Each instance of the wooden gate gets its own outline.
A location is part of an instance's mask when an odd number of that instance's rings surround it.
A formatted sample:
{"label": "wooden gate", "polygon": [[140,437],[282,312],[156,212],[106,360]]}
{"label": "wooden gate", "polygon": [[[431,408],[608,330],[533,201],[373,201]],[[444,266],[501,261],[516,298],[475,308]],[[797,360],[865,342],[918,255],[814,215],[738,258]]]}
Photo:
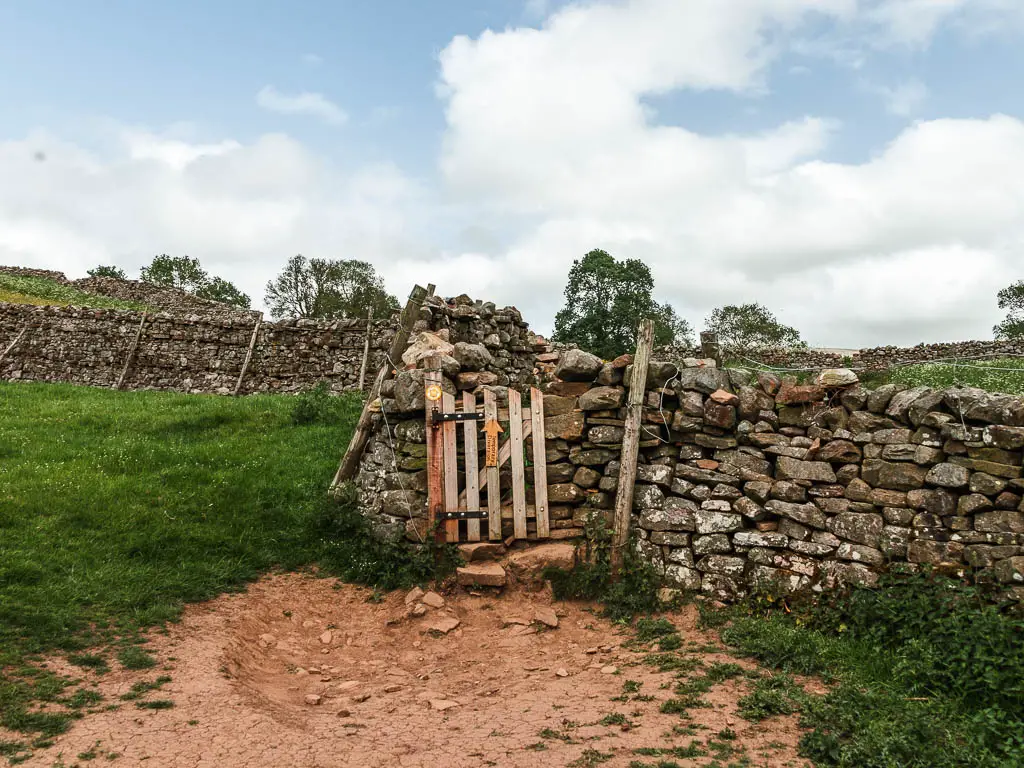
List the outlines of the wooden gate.
{"label": "wooden gate", "polygon": [[[425,374],[428,475],[428,506],[430,523],[441,522],[436,529],[438,540],[456,542],[503,541],[502,521],[511,518],[511,539],[544,539],[550,536],[547,485],[543,395],[537,388],[531,388],[529,410],[524,416],[521,392],[508,389],[508,408],[500,411],[494,393],[485,390],[481,404],[473,393],[463,391],[458,408],[455,396],[441,390],[441,371],[429,370]],[[528,438],[533,438],[532,489],[528,488],[525,443]],[[502,493],[502,466],[510,463],[510,493]]]}

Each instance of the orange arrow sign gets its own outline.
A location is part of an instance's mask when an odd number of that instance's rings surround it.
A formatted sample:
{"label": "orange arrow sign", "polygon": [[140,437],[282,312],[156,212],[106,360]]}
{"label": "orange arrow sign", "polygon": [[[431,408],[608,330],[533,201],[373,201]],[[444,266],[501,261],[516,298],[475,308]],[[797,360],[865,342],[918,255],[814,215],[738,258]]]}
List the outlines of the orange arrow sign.
{"label": "orange arrow sign", "polygon": [[485,467],[498,467],[498,434],[504,431],[497,420],[492,420],[486,422],[483,429],[485,433]]}

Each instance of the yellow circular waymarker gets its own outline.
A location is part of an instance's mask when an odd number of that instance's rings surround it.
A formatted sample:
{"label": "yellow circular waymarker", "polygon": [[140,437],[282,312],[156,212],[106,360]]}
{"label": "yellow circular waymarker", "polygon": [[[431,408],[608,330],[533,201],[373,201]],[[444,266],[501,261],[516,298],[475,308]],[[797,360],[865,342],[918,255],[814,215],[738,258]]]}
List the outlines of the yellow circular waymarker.
{"label": "yellow circular waymarker", "polygon": [[442,390],[440,386],[433,384],[426,388],[425,395],[428,400],[435,402],[441,398],[442,394]]}

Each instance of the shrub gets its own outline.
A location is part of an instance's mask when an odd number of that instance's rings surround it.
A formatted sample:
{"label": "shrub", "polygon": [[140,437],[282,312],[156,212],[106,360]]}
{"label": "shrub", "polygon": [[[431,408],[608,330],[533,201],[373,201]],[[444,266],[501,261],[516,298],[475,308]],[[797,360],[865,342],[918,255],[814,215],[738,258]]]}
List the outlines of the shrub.
{"label": "shrub", "polygon": [[387,590],[403,588],[441,578],[453,572],[460,560],[457,548],[454,544],[437,545],[430,534],[422,545],[412,545],[400,534],[389,534],[373,530],[368,521],[359,511],[357,494],[353,485],[345,484],[334,497],[323,500],[319,514],[313,519],[311,536],[317,540],[319,552],[318,561],[322,567],[348,581]]}
{"label": "shrub", "polygon": [[298,425],[325,424],[339,420],[342,407],[339,401],[332,397],[329,386],[326,381],[320,381],[312,388],[297,395],[291,413],[292,422]]}
{"label": "shrub", "polygon": [[664,607],[657,594],[662,582],[653,566],[639,556],[633,540],[628,543],[623,556],[623,566],[618,580],[613,582],[611,576],[612,531],[604,523],[602,514],[598,513],[591,516],[585,523],[585,537],[577,549],[576,565],[573,570],[547,569],[543,575],[551,581],[555,597],[559,599],[597,600],[603,604],[605,615],[615,621],[628,621],[638,615],[654,613]]}

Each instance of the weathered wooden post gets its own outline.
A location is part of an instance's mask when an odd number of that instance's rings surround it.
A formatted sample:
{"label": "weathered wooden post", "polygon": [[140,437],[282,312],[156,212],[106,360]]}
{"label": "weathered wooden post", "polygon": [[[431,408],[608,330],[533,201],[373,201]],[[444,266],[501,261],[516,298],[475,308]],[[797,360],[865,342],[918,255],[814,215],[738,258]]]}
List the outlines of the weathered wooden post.
{"label": "weathered wooden post", "polygon": [[428,294],[428,290],[416,284],[402,313],[386,359],[384,361],[368,394],[352,438],[331,485],[332,491],[342,483],[353,478],[357,471],[362,454],[371,432],[372,413],[369,407],[379,395],[383,382],[392,376],[392,361],[398,360],[406,349],[412,328],[419,317],[423,303]]}
{"label": "weathered wooden post", "polygon": [[147,317],[147,312],[143,311],[141,317],[136,333],[131,344],[119,377],[113,388],[119,390],[122,388],[132,361],[133,361],[143,330]]}
{"label": "weathered wooden post", "polygon": [[714,359],[717,367],[722,367],[722,352],[717,333],[709,331],[705,331],[700,333],[701,346],[703,359]]}
{"label": "weathered wooden post", "polygon": [[241,389],[244,378],[248,370],[250,364],[261,326],[264,314],[260,311],[257,315],[245,359],[234,389],[233,395],[237,396]]}
{"label": "weathered wooden post", "polygon": [[653,340],[653,321],[647,318],[641,324],[630,379],[618,485],[614,511],[613,536],[611,555],[612,578],[618,580],[623,563],[624,549],[629,543],[630,525],[640,438],[640,428],[645,390]]}
{"label": "weathered wooden post", "polygon": [[442,423],[436,418],[440,413],[443,383],[439,357],[433,356],[425,360],[424,383],[424,398],[426,417],[427,480],[428,502],[428,527],[433,529],[436,544],[443,545],[448,537],[446,527],[439,524],[440,513],[445,509],[443,463],[444,458],[443,439],[441,432]]}
{"label": "weathered wooden post", "polygon": [[368,313],[366,335],[364,345],[364,351],[360,370],[358,387],[361,392],[364,389],[365,381],[365,376],[368,362],[372,330],[373,312],[372,305]]}

